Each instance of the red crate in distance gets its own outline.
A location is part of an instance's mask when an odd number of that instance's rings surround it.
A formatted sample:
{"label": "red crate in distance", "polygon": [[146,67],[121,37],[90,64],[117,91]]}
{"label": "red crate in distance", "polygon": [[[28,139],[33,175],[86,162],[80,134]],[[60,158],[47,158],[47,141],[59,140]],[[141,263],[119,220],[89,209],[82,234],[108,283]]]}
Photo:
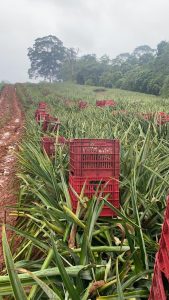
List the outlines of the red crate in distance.
{"label": "red crate in distance", "polygon": [[68,141],[67,140],[65,137],[61,136],[59,136],[58,139],[58,144],[65,145],[66,145]]}
{"label": "red crate in distance", "polygon": [[55,141],[56,139],[52,137],[43,137],[41,141],[42,147],[42,148],[46,153],[49,156],[51,156],[55,154],[55,150],[56,146]]}
{"label": "red crate in distance", "polygon": [[38,108],[35,112],[35,119],[37,119],[37,116],[42,113],[46,113],[46,109],[42,108]]}
{"label": "red crate in distance", "polygon": [[44,132],[48,131],[51,132],[55,132],[59,130],[60,122],[58,118],[50,116],[51,115],[48,115],[43,124],[42,128]]}
{"label": "red crate in distance", "polygon": [[[75,190],[78,195],[80,195],[82,189],[85,184],[84,195],[90,199],[95,195],[99,196],[101,201],[108,193],[109,195],[107,200],[117,208],[119,208],[119,180],[115,178],[107,178],[92,177],[88,178],[71,176],[70,174],[69,179],[69,185]],[[105,204],[100,215],[101,216],[107,216],[107,217],[117,215],[107,206]],[[72,204],[73,210],[75,211],[77,207],[78,200],[76,196],[73,192],[71,188],[70,189],[70,193]]]}
{"label": "red crate in distance", "polygon": [[113,100],[106,100],[105,106],[114,106],[112,107],[116,106],[117,103]]}
{"label": "red crate in distance", "polygon": [[167,296],[166,295],[164,286],[163,282],[162,273],[160,270],[159,266],[158,259],[156,259],[154,268],[154,272],[153,279],[150,292],[150,296],[149,296],[148,300],[167,300]]}
{"label": "red crate in distance", "polygon": [[156,115],[156,121],[158,125],[162,125],[168,122],[169,122],[169,114],[168,114],[164,112],[158,112]]}
{"label": "red crate in distance", "polygon": [[78,103],[79,107],[79,109],[83,109],[88,107],[88,102],[84,101],[79,101],[79,105]]}
{"label": "red crate in distance", "polygon": [[70,152],[70,163],[69,168],[71,175],[76,176],[93,177],[91,176],[98,177],[118,177],[120,173],[120,145],[119,140],[99,139],[74,139],[69,142]]}
{"label": "red crate in distance", "polygon": [[61,136],[57,136],[59,137],[43,137],[41,141],[42,148],[46,153],[49,156],[51,156],[55,154],[56,145],[58,144],[59,145],[65,145],[67,142],[65,138]]}
{"label": "red crate in distance", "polygon": [[41,108],[47,108],[47,103],[45,102],[39,102],[38,107]]}
{"label": "red crate in distance", "polygon": [[36,121],[39,123],[43,122],[48,118],[49,114],[44,111],[38,110],[36,114]]}
{"label": "red crate in distance", "polygon": [[110,107],[108,106],[112,107],[116,106],[116,102],[113,100],[97,100],[96,102],[96,106],[101,107]]}
{"label": "red crate in distance", "polygon": [[46,111],[47,113],[47,111],[46,107],[38,107],[38,110],[41,111]]}

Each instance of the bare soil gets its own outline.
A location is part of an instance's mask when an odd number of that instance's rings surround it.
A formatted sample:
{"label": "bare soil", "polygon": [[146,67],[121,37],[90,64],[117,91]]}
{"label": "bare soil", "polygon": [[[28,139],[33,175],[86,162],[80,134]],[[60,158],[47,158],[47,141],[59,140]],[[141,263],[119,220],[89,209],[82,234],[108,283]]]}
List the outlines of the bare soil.
{"label": "bare soil", "polygon": [[[10,210],[5,206],[15,205],[17,202],[17,196],[19,188],[19,184],[15,175],[16,171],[16,153],[19,141],[20,141],[23,130],[24,115],[21,108],[21,105],[17,96],[15,87],[11,85],[6,85],[2,91],[0,97],[0,270],[2,269],[4,261],[3,262],[3,257],[1,229],[1,225],[4,223],[14,225],[16,221],[15,217],[10,215]],[[7,233],[8,241],[10,238],[11,234],[8,230]]]}

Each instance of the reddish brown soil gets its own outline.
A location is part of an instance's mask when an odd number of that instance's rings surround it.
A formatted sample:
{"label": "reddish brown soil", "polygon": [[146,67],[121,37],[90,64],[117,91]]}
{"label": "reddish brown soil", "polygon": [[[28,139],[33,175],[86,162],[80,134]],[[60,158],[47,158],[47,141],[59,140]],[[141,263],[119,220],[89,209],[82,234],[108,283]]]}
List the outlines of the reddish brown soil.
{"label": "reddish brown soil", "polygon": [[[17,149],[17,145],[21,137],[23,126],[23,121],[24,119],[20,104],[16,94],[16,90],[14,86],[10,85],[4,86],[4,88],[0,96],[0,269],[2,269],[3,261],[3,257],[1,231],[1,227],[2,223],[5,223],[14,225],[16,221],[14,217],[10,216],[9,209],[5,206],[15,205],[17,201],[17,194],[19,186],[15,175],[16,169],[16,157],[15,152]],[[9,241],[11,233],[8,230],[7,235]]]}

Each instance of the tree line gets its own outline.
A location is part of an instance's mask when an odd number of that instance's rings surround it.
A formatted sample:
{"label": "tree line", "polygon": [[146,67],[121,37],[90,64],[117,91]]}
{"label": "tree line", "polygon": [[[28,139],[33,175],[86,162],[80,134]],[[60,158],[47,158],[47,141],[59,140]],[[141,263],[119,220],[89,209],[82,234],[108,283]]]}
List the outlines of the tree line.
{"label": "tree line", "polygon": [[147,45],[138,46],[132,53],[122,53],[112,59],[106,54],[98,58],[95,54],[88,54],[80,56],[77,49],[73,48],[68,48],[64,46],[62,41],[53,35],[48,36],[36,39],[32,48],[28,48],[28,55],[31,65],[29,71],[28,69],[29,78],[40,78],[51,82],[60,80],[61,81],[72,81],[84,85],[88,85],[101,86],[111,88],[117,88],[164,96],[165,97],[169,97],[169,42],[162,41],[157,45],[156,50]]}

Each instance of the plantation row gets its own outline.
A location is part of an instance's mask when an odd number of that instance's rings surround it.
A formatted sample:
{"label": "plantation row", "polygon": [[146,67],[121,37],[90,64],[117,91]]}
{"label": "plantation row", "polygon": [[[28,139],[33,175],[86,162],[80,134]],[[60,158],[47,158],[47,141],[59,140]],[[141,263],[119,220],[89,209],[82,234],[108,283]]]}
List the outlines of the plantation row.
{"label": "plantation row", "polygon": [[[23,242],[13,252],[13,259],[15,266],[19,271],[18,279],[21,287],[27,287],[26,291],[28,299],[49,299],[49,295],[55,299],[127,299],[131,298],[142,299],[148,299],[152,278],[155,255],[158,249],[158,240],[160,236],[169,178],[168,166],[169,162],[169,124],[159,125],[153,117],[147,121],[137,115],[141,113],[169,112],[169,106],[166,100],[153,96],[146,96],[142,94],[124,92],[116,90],[108,90],[104,92],[94,92],[93,88],[61,84],[50,85],[46,84],[19,84],[17,88],[17,92],[22,101],[27,119],[25,136],[21,145],[18,157],[19,168],[18,175],[21,181],[18,208],[14,213],[20,217],[16,228],[6,226],[14,231],[14,235],[21,236]],[[49,158],[42,150],[41,141],[44,136],[56,136],[52,133],[44,132],[34,119],[35,110],[40,101],[46,102],[51,114],[59,119],[61,123],[58,135],[67,139],[78,138],[98,138],[119,139],[121,144],[120,163],[120,211],[105,201],[109,208],[119,216],[115,218],[99,218],[101,203],[95,195],[85,206],[86,199],[83,195],[83,188],[79,198],[80,204],[76,212],[72,210],[68,179],[68,146],[57,145],[53,158]],[[13,291],[8,275],[0,276],[0,295],[12,295]],[[102,108],[96,107],[95,102],[103,99],[114,99],[118,104],[114,107],[108,107]],[[67,107],[64,102],[68,100],[78,101],[80,99],[86,101],[91,104],[83,110],[76,105]],[[127,114],[113,113],[113,111],[127,110]]]}

